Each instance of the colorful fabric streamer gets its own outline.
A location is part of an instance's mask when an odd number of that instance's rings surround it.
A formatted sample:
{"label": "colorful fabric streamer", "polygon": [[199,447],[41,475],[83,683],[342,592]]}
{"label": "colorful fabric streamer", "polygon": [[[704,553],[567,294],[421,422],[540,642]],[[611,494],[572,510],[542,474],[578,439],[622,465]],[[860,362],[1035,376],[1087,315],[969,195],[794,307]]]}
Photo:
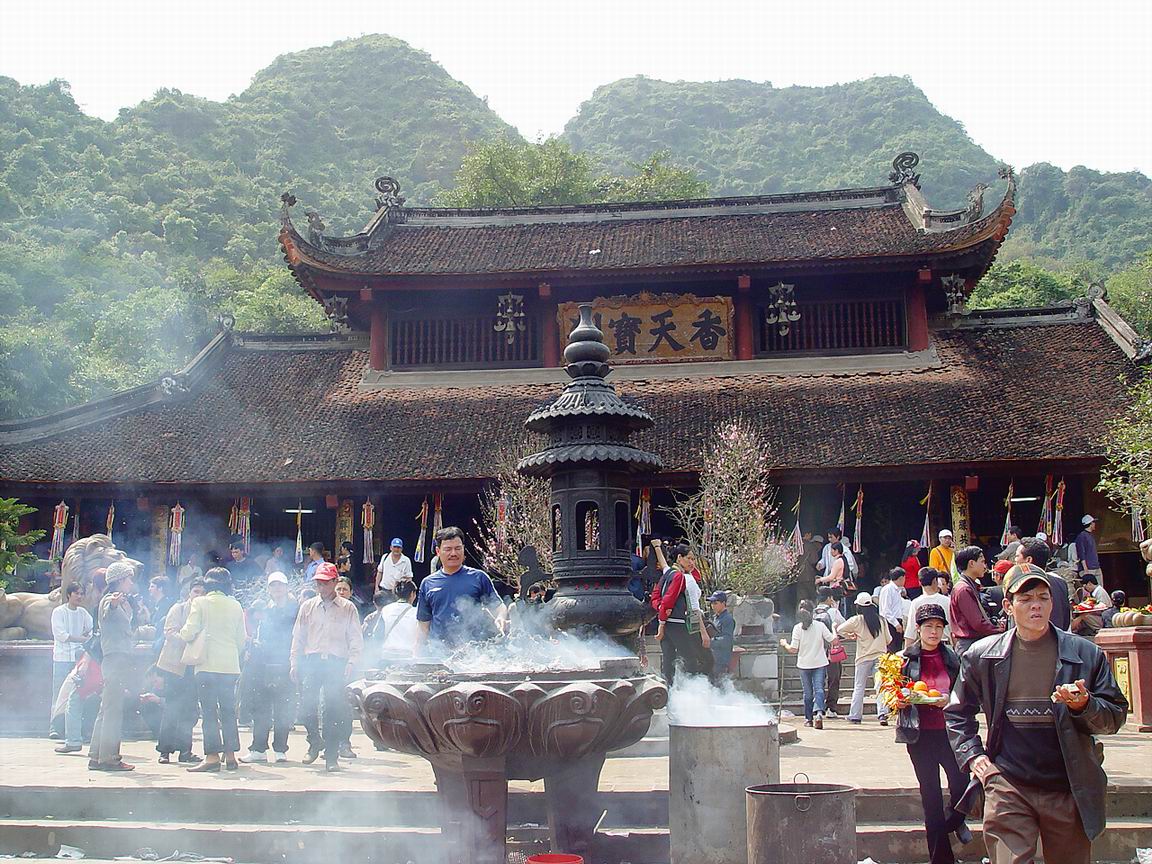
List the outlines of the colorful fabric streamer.
{"label": "colorful fabric streamer", "polygon": [[1146,525],[1143,512],[1139,507],[1134,504],[1130,509],[1131,527],[1131,535],[1133,543],[1139,544],[1145,541],[1147,537]]}
{"label": "colorful fabric streamer", "polygon": [[169,526],[169,536],[168,563],[173,566],[181,565],[182,536],[185,524],[184,518],[185,510],[178,501],[170,511]]}
{"label": "colorful fabric streamer", "polygon": [[651,508],[651,488],[641,488],[640,493],[639,504],[635,516],[637,522],[636,535],[636,555],[643,555],[643,537],[652,535]]}
{"label": "colorful fabric streamer", "polygon": [[1052,505],[1053,491],[1053,479],[1052,475],[1046,475],[1045,482],[1045,489],[1043,503],[1037,531],[1045,534],[1045,536],[1050,538],[1053,531],[1053,509]]}
{"label": "colorful fabric streamer", "polygon": [[53,517],[53,528],[49,558],[53,560],[62,559],[64,551],[64,542],[68,519],[69,508],[63,500],[54,508]]}
{"label": "colorful fabric streamer", "polygon": [[1001,548],[1008,545],[1008,537],[1012,524],[1012,500],[1014,496],[1014,477],[1010,482],[1006,498],[1004,500],[1006,511],[1006,517],[1000,541]]}
{"label": "colorful fabric streamer", "polygon": [[106,534],[110,540],[112,540],[115,521],[115,504],[114,501],[110,503],[107,513],[106,520]]}
{"label": "colorful fabric streamer", "polygon": [[933,546],[931,538],[930,517],[931,505],[933,490],[933,482],[930,481],[927,494],[919,503],[925,507],[925,514],[920,543],[922,548],[930,549]]}
{"label": "colorful fabric streamer", "polygon": [[507,526],[511,500],[507,494],[503,494],[495,503],[496,511],[495,515],[496,519],[495,533],[496,549],[497,553],[504,553],[507,548]]}
{"label": "colorful fabric streamer", "polygon": [[429,506],[427,496],[423,500],[420,510],[416,518],[420,524],[419,533],[414,548],[413,561],[417,563],[423,563],[426,559],[425,541],[428,522],[428,514]]}
{"label": "colorful fabric streamer", "polygon": [[295,564],[302,564],[304,560],[304,552],[302,538],[302,502],[298,502],[296,517],[296,525],[297,529],[296,544],[294,559]]}
{"label": "colorful fabric streamer", "polygon": [[854,505],[855,519],[855,526],[851,546],[853,553],[860,553],[862,550],[861,542],[862,530],[862,517],[864,497],[864,492],[862,484],[860,484]]}
{"label": "colorful fabric streamer", "polygon": [[375,563],[374,542],[375,508],[370,499],[365,501],[361,508],[364,551],[361,563],[370,564]]}
{"label": "colorful fabric streamer", "polygon": [[1056,488],[1052,531],[1050,537],[1050,541],[1053,546],[1062,546],[1064,543],[1063,524],[1064,501],[1066,486],[1064,478],[1061,478]]}
{"label": "colorful fabric streamer", "polygon": [[798,556],[803,554],[804,550],[804,541],[800,521],[800,509],[802,497],[802,486],[798,489],[797,500],[791,511],[796,515],[794,527],[789,539],[789,543],[795,551]]}

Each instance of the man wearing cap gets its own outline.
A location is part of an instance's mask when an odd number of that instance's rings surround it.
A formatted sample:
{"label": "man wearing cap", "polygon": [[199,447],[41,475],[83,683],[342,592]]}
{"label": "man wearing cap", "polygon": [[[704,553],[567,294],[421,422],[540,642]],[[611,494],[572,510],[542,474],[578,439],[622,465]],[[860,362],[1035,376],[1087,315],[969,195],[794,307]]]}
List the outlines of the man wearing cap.
{"label": "man wearing cap", "polygon": [[981,581],[988,569],[983,550],[977,546],[967,546],[956,553],[955,561],[960,578],[948,599],[949,605],[949,621],[957,653],[963,654],[972,644],[985,637],[1002,632],[1004,628],[990,618],[981,598]]}
{"label": "man wearing cap", "polygon": [[382,557],[377,569],[376,581],[374,597],[379,594],[384,594],[386,604],[396,601],[396,586],[401,582],[414,582],[411,560],[403,553],[403,542],[401,538],[395,536],[391,541],[389,554]]}
{"label": "man wearing cap", "polygon": [[1102,572],[1098,555],[1096,536],[1098,528],[1098,523],[1092,515],[1084,515],[1081,520],[1083,529],[1077,536],[1075,540],[1075,546],[1077,557],[1077,571],[1080,576],[1090,573],[1096,575],[1098,584],[1102,582]]}
{"label": "man wearing cap", "polygon": [[[339,771],[339,746],[347,738],[349,714],[345,706],[344,686],[357,667],[363,647],[361,627],[355,604],[337,595],[336,584],[339,575],[334,563],[322,562],[316,567],[314,579],[317,595],[301,604],[294,626],[290,654],[290,680],[300,683],[302,719],[307,732],[309,750],[303,762],[310,764],[317,759],[323,746],[327,771]],[[318,714],[321,692],[324,700],[324,724],[322,738]]]}
{"label": "man wearing cap", "polygon": [[[984,834],[991,864],[1011,864],[1034,861],[1041,836],[1047,862],[1090,862],[1092,841],[1104,831],[1106,779],[1096,735],[1116,733],[1126,720],[1128,705],[1113,677],[1105,655],[1093,643],[1051,626],[1052,591],[1046,574],[1038,565],[1015,565],[1004,578],[1005,611],[1016,625],[1005,633],[980,640],[962,656],[960,674],[945,712],[950,740],[958,763],[971,771],[984,790]],[[956,807],[966,812],[976,790],[975,781]],[[983,711],[987,725],[986,739],[981,739],[977,714]]]}
{"label": "man wearing cap", "polygon": [[942,529],[938,534],[939,544],[930,551],[929,560],[929,566],[945,574],[951,574],[955,552],[953,533],[948,529]]}
{"label": "man wearing cap", "polygon": [[716,591],[708,597],[714,616],[713,623],[716,633],[711,638],[710,648],[714,659],[712,678],[715,682],[727,677],[734,645],[735,627],[734,618],[728,608],[728,594],[724,591]]}
{"label": "man wearing cap", "polygon": [[[272,571],[266,578],[267,603],[252,642],[246,672],[251,677],[252,707],[252,739],[248,754],[240,761],[251,762],[271,761],[282,762],[287,760],[288,739],[294,720],[295,689],[291,676],[291,655],[294,629],[299,607],[289,592],[288,579],[282,571]],[[268,749],[270,733],[274,757],[269,758]]]}

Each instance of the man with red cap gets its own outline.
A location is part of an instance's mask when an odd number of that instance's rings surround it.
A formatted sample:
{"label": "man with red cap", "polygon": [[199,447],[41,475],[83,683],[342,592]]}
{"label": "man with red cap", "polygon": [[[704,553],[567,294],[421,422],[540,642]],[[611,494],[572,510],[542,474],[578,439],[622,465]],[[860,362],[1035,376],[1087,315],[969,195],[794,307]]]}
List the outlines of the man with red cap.
{"label": "man with red cap", "polygon": [[[340,771],[338,759],[340,743],[347,739],[350,717],[344,703],[344,687],[357,667],[362,651],[362,633],[356,607],[350,600],[337,596],[336,585],[339,576],[336,566],[324,561],[316,567],[313,578],[318,595],[302,603],[294,626],[290,658],[291,679],[301,686],[301,716],[307,732],[308,752],[303,762],[310,764],[317,759],[323,746],[327,771]],[[322,737],[319,720],[319,704],[322,693],[324,701],[324,720]]]}

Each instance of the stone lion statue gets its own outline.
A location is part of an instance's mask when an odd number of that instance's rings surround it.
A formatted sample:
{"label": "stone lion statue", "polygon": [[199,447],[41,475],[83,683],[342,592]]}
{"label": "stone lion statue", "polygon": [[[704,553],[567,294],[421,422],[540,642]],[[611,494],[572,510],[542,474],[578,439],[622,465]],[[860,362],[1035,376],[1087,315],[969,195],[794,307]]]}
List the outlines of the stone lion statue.
{"label": "stone lion statue", "polygon": [[130,558],[122,551],[117,549],[111,539],[105,534],[95,534],[72,543],[63,557],[61,586],[47,594],[20,592],[9,594],[0,591],[0,639],[52,639],[51,620],[52,611],[59,605],[67,586],[78,581],[85,589],[83,605],[94,614],[103,593],[103,584],[97,573],[115,561],[126,561],[135,567],[138,577],[143,567],[142,563]]}

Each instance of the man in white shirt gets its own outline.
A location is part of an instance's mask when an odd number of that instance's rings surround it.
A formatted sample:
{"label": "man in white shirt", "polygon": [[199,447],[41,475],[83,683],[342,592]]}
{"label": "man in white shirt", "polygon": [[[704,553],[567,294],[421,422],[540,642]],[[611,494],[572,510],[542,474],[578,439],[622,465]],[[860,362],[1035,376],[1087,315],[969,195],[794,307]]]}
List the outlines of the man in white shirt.
{"label": "man in white shirt", "polygon": [[[93,620],[91,614],[80,604],[83,598],[83,587],[78,583],[73,582],[66,588],[66,603],[53,610],[51,617],[53,637],[53,706],[56,701],[65,678],[72,670],[81,653],[83,644],[92,636]],[[79,741],[79,727],[80,717],[70,718],[66,716],[74,711],[79,715],[82,709],[82,703],[79,699],[69,700],[68,711],[50,718],[50,739],[65,738],[69,719],[74,719],[76,740],[74,749],[66,752],[78,752],[81,748]]]}
{"label": "man in white shirt", "polygon": [[396,589],[398,584],[413,581],[413,573],[410,559],[403,552],[403,542],[401,538],[396,537],[391,540],[389,555],[384,555],[378,566],[375,589],[375,593],[383,592],[391,603],[396,597]]}
{"label": "man in white shirt", "polygon": [[895,567],[889,572],[890,580],[881,591],[879,599],[879,608],[880,616],[888,622],[892,636],[889,651],[894,652],[901,650],[903,646],[904,616],[904,601],[903,590],[906,573],[902,567]]}
{"label": "man in white shirt", "polygon": [[382,651],[385,660],[407,658],[413,656],[418,630],[418,623],[415,610],[416,590],[414,583],[410,581],[402,581],[397,584],[397,602],[384,607],[381,611]]}
{"label": "man in white shirt", "polygon": [[[919,580],[922,590],[922,594],[911,601],[905,618],[904,629],[905,647],[909,646],[918,639],[918,627],[915,621],[917,611],[919,607],[928,604],[940,606],[944,614],[945,621],[949,621],[949,598],[941,592],[940,587],[941,574],[933,568],[925,568],[920,569]],[[950,643],[951,639],[950,629],[946,624],[944,632],[944,640]]]}

